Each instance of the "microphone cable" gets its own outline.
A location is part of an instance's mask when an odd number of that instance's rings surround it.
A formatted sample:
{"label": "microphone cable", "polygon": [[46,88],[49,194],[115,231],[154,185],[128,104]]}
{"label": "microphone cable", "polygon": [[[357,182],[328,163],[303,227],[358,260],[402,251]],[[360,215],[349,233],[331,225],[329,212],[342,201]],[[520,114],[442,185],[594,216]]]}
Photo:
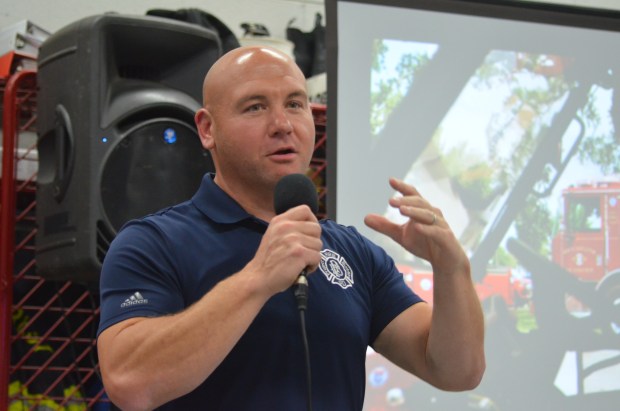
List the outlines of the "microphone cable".
{"label": "microphone cable", "polygon": [[306,368],[307,400],[307,410],[312,411],[312,394],[311,371],[309,346],[305,321],[305,312],[307,308],[308,292],[308,283],[306,274],[306,270],[303,270],[297,280],[294,289],[294,294],[297,301],[297,305],[300,316],[301,332],[303,343]]}

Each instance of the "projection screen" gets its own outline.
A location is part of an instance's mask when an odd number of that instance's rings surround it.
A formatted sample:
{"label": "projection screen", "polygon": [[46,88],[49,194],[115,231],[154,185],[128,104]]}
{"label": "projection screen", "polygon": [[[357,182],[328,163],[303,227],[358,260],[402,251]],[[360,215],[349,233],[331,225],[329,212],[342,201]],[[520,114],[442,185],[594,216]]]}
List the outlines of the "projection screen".
{"label": "projection screen", "polygon": [[433,278],[429,264],[406,253],[398,245],[364,227],[363,218],[368,213],[379,213],[401,222],[401,216],[388,206],[388,198],[395,195],[387,183],[391,175],[411,183],[434,205],[439,207],[470,257],[472,274],[485,314],[487,370],[481,385],[469,393],[444,393],[397,368],[369,348],[365,410],[616,410],[620,401],[620,29],[620,12],[506,1],[422,0],[353,1],[326,0],[328,84],[328,215],[344,225],[353,225],[392,254],[409,285],[432,305]]}

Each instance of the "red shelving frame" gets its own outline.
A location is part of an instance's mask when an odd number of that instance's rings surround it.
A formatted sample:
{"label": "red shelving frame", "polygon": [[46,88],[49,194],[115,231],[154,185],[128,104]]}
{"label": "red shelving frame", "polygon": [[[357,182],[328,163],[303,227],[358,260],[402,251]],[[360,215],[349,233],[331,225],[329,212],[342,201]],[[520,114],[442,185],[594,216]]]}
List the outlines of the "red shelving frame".
{"label": "red shelving frame", "polygon": [[30,147],[24,145],[25,136],[36,132],[36,110],[37,80],[35,71],[20,71],[1,81],[3,120],[2,174],[0,200],[0,409],[8,410],[10,406],[20,405],[20,409],[38,409],[42,406],[53,404],[59,407],[73,406],[75,410],[92,409],[107,402],[97,371],[95,336],[99,311],[96,296],[78,283],[48,281],[35,274],[34,241],[36,233],[36,171],[30,174],[18,176],[18,170],[36,170],[31,164],[23,168],[24,162],[36,161],[36,142]]}

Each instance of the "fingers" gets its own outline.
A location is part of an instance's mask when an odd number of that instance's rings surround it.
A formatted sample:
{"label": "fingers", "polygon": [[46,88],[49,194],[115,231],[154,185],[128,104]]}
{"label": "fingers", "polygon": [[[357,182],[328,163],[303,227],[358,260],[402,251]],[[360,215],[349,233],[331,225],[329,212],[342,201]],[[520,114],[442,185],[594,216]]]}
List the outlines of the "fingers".
{"label": "fingers", "polygon": [[383,216],[375,214],[370,214],[365,217],[364,222],[368,227],[397,241],[400,233],[400,226],[397,224],[390,221]]}
{"label": "fingers", "polygon": [[298,244],[305,248],[314,251],[320,251],[322,246],[322,242],[320,238],[322,231],[317,219],[308,206],[302,205],[291,209],[273,218],[270,224],[271,231],[273,236],[281,238],[284,244],[289,245],[293,247]]}
{"label": "fingers", "polygon": [[402,180],[391,177],[389,180],[390,186],[404,196],[420,196],[420,195],[416,188],[406,183]]}
{"label": "fingers", "polygon": [[392,207],[398,208],[402,215],[410,218],[414,221],[422,224],[432,226],[434,225],[443,226],[443,216],[441,210],[432,206],[425,198],[421,196],[417,189],[401,180],[394,178],[390,178],[390,186],[403,195],[390,198],[389,203]]}
{"label": "fingers", "polygon": [[298,206],[278,215],[271,220],[255,256],[249,267],[260,272],[266,287],[273,293],[285,290],[292,285],[302,270],[306,269],[309,273],[316,270],[320,262],[320,252],[322,248],[321,229],[317,219],[307,206]]}
{"label": "fingers", "polygon": [[300,205],[289,209],[283,213],[275,216],[273,220],[282,219],[292,220],[297,221],[309,221],[318,222],[317,217],[313,213],[309,206],[305,205]]}
{"label": "fingers", "polygon": [[310,256],[313,260],[307,262],[309,266],[316,266],[319,262],[315,254],[321,251],[322,246],[321,235],[321,227],[316,217],[311,211],[309,207],[304,205],[293,208],[273,218],[270,224],[271,236],[280,242],[294,257],[297,253],[301,255],[306,250],[310,251]]}
{"label": "fingers", "polygon": [[442,214],[440,210],[429,206],[431,208],[424,207],[420,207],[401,205],[399,208],[401,215],[408,217],[413,220],[424,225],[433,226],[438,226],[442,227],[445,226],[445,221]]}
{"label": "fingers", "polygon": [[423,197],[421,195],[415,187],[407,184],[401,180],[393,178],[390,178],[390,186],[402,195],[400,196],[394,196],[389,201],[392,206],[397,208],[403,205],[424,208],[430,208],[430,205],[427,200]]}
{"label": "fingers", "polygon": [[418,257],[429,261],[432,266],[440,270],[449,270],[467,259],[459,243],[444,217],[442,211],[432,205],[420,194],[416,188],[392,177],[390,184],[401,196],[395,196],[388,201],[391,206],[397,208],[402,216],[406,217],[406,221],[398,223],[389,221],[386,217],[375,214],[368,214],[364,221],[368,227],[391,238],[405,249]]}

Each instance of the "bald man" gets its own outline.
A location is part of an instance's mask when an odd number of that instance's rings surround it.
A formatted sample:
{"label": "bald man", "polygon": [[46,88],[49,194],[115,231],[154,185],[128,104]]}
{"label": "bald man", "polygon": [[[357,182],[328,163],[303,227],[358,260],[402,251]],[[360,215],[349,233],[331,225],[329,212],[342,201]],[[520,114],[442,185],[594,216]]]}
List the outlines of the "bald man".
{"label": "bald man", "polygon": [[306,316],[312,375],[312,406],[319,411],[362,410],[364,397],[366,349],[369,345],[403,368],[434,385],[445,390],[469,390],[479,384],[484,368],[482,312],[470,277],[469,262],[438,208],[432,206],[413,188],[394,178],[388,183],[402,195],[388,201],[409,219],[399,226],[378,215],[368,215],[365,223],[432,264],[435,275],[434,307],[430,307],[407,287],[390,256],[351,227],[343,227],[330,220],[319,221],[305,204],[276,216],[273,204],[273,188],[284,175],[306,172],[313,152],[315,131],[303,73],[289,56],[268,47],[242,47],[225,54],[209,69],[203,85],[204,102],[195,119],[202,145],[211,152],[216,171],[206,175],[193,199],[129,223],[117,234],[106,257],[101,276],[101,319],[98,337],[99,362],[107,394],[122,410],[305,410],[307,387],[304,354],[297,310],[291,287],[303,269],[308,267],[310,300]]}

